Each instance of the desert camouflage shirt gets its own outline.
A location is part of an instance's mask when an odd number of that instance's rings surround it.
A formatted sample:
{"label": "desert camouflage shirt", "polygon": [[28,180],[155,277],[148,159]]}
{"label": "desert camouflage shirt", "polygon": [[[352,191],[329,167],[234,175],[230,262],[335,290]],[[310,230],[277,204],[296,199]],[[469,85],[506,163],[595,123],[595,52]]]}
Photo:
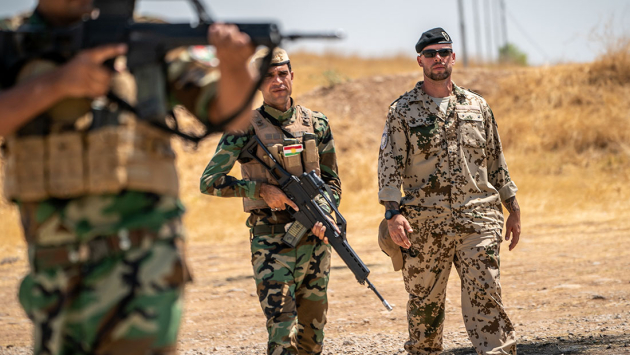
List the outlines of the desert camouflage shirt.
{"label": "desert camouflage shirt", "polygon": [[[379,202],[394,201],[411,208],[451,216],[456,224],[466,225],[470,223],[491,228],[502,228],[503,219],[500,202],[516,195],[517,187],[510,177],[501,146],[497,125],[492,112],[484,99],[478,95],[454,85],[446,113],[442,113],[432,99],[422,89],[423,82],[418,82],[416,86],[393,103],[388,114],[382,138],[378,166]],[[404,198],[400,190],[401,186],[404,192]]]}
{"label": "desert camouflage shirt", "polygon": [[[228,175],[237,160],[241,150],[255,134],[254,127],[250,125],[246,131],[241,134],[224,134],[219,143],[215,153],[202,174],[200,181],[200,191],[205,194],[224,197],[247,197],[253,199],[260,199],[260,183],[253,181],[242,180]],[[314,132],[317,137],[321,174],[322,180],[331,187],[336,204],[339,205],[341,194],[341,182],[338,174],[336,154],[332,132],[329,126],[328,120],[324,114],[313,111]],[[268,208],[253,211],[246,224],[250,227],[259,223],[272,224],[281,224],[293,221],[288,212],[284,211],[273,212]],[[265,111],[280,122],[282,126],[291,125],[297,118],[294,105],[288,111],[282,112],[264,104]]]}

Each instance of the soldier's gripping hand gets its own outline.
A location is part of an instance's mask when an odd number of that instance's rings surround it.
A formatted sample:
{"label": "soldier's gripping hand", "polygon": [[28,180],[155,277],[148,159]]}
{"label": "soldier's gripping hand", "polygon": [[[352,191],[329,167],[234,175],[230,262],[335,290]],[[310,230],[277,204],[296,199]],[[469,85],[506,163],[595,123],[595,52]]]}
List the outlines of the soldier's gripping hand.
{"label": "soldier's gripping hand", "polygon": [[297,211],[299,210],[298,206],[279,188],[271,184],[263,183],[260,190],[260,195],[270,208],[274,211],[285,210],[287,205]]}
{"label": "soldier's gripping hand", "polygon": [[[312,233],[326,244],[329,244],[328,239],[325,235],[326,230],[326,226],[324,226],[322,222],[317,222],[313,227],[311,231],[312,231]],[[325,217],[330,221],[334,228],[337,233],[341,233],[335,222],[331,217],[327,216]]]}
{"label": "soldier's gripping hand", "polygon": [[406,249],[410,248],[411,244],[406,234],[414,232],[409,223],[405,217],[401,214],[397,214],[387,221],[389,233],[392,240],[398,245]]}
{"label": "soldier's gripping hand", "polygon": [[106,60],[126,53],[126,45],[110,45],[83,51],[76,56],[69,62],[58,68],[20,83],[9,89],[0,92],[0,136],[6,136],[12,134],[24,124],[62,100],[71,97],[97,97],[105,94],[109,89],[111,74],[109,69],[101,65]]}
{"label": "soldier's gripping hand", "polygon": [[[217,96],[211,105],[209,111],[210,115],[209,119],[215,124],[219,124],[221,120],[232,114],[242,106],[255,85],[255,77],[248,69],[249,58],[253,55],[255,47],[248,35],[239,31],[237,26],[220,23],[216,23],[210,26],[208,34],[208,42],[216,47],[216,55],[220,62],[219,67],[221,78],[219,82]],[[245,129],[249,123],[252,108],[248,108],[226,128],[230,131]]]}
{"label": "soldier's gripping hand", "polygon": [[95,98],[106,94],[110,87],[112,73],[110,69],[102,65],[106,60],[125,54],[127,50],[126,45],[108,45],[82,51],[71,60],[57,70],[54,77],[56,85],[66,97],[80,97]]}

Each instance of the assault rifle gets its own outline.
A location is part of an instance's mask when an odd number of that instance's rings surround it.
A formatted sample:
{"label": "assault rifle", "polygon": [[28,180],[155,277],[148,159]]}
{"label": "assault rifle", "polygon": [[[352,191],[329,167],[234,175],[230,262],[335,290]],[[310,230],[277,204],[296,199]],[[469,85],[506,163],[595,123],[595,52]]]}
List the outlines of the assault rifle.
{"label": "assault rifle", "polygon": [[[325,234],[330,244],[353,273],[360,284],[366,284],[376,295],[390,312],[392,308],[368,279],[370,271],[350,246],[346,238],[346,221],[338,210],[335,204],[331,202],[332,194],[329,188],[315,172],[304,173],[299,177],[291,174],[282,167],[256,135],[249,143],[242,149],[239,158],[254,159],[262,165],[278,183],[283,192],[298,206],[299,211],[295,211],[289,207],[288,212],[308,231],[319,221],[326,227]],[[333,220],[331,214],[324,211],[316,199],[324,198],[326,202],[335,213],[336,221]],[[271,166],[267,165],[255,152],[258,146],[270,160]],[[291,236],[282,240],[290,246],[295,247],[301,235],[296,238]],[[288,234],[292,234],[290,228]],[[338,233],[335,226],[339,229]]]}
{"label": "assault rifle", "polygon": [[[259,81],[251,91],[248,98],[237,111],[220,120],[220,124],[213,124],[204,119],[200,120],[206,127],[206,132],[199,136],[191,136],[178,130],[176,120],[173,129],[166,124],[166,118],[169,113],[164,63],[167,52],[175,48],[184,46],[209,45],[207,35],[209,26],[214,23],[199,0],[189,0],[198,14],[198,22],[195,26],[188,23],[175,24],[135,22],[133,16],[136,0],[94,0],[94,10],[92,17],[70,27],[52,30],[37,26],[26,25],[15,31],[0,31],[0,60],[3,65],[0,71],[0,82],[5,86],[13,84],[20,67],[25,63],[34,59],[46,59],[61,63],[68,61],[81,50],[108,44],[126,43],[128,47],[127,58],[127,66],[138,82],[137,94],[138,102],[134,107],[112,93],[108,94],[108,99],[120,108],[131,111],[139,118],[196,143],[208,135],[221,130],[248,108],[269,67],[274,49],[284,40],[296,40],[305,38],[320,39],[328,39],[341,38],[339,33],[291,34],[287,35],[281,34],[276,23],[256,23],[236,24],[241,31],[248,34],[255,45],[261,45],[269,48],[269,54],[263,59],[260,71]],[[105,112],[98,117],[111,117]]]}

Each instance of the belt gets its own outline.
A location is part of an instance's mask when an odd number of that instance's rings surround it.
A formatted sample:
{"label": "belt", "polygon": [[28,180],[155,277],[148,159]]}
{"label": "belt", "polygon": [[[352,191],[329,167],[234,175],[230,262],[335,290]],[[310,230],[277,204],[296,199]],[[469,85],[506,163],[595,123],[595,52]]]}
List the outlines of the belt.
{"label": "belt", "polygon": [[257,225],[252,228],[251,231],[254,236],[269,235],[282,234],[286,233],[285,228],[285,224],[275,224],[271,225]]}
{"label": "belt", "polygon": [[159,232],[147,229],[138,229],[132,230],[122,229],[116,234],[99,236],[89,241],[82,243],[74,243],[53,247],[36,247],[33,264],[36,270],[40,270],[53,267],[60,267],[64,268],[80,264],[86,262],[97,262],[107,257],[135,248],[139,247],[145,243],[151,244],[158,238]]}

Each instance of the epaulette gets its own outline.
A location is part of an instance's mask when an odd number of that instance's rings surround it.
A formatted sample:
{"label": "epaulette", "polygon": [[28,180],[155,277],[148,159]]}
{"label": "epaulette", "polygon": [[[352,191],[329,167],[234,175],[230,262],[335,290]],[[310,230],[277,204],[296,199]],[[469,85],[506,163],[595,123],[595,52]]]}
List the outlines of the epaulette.
{"label": "epaulette", "polygon": [[475,95],[481,97],[479,98],[483,98],[483,96],[477,92],[474,91],[470,89],[463,87],[461,87],[459,88],[465,91],[469,92]]}
{"label": "epaulette", "polygon": [[392,106],[400,100],[404,95],[405,94],[401,95],[390,104],[390,108]]}

